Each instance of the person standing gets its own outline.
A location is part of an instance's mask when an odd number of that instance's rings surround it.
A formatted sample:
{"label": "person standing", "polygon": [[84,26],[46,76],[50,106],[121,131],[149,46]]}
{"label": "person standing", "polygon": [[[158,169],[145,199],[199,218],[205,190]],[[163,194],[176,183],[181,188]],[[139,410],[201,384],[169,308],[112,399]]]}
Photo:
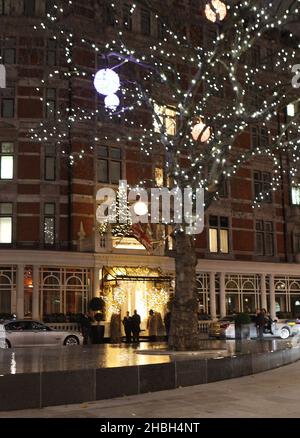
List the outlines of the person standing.
{"label": "person standing", "polygon": [[123,319],[123,323],[126,337],[126,343],[131,343],[132,339],[132,318],[130,317],[129,310],[128,312],[127,310],[126,315]]}
{"label": "person standing", "polygon": [[141,322],[141,318],[139,314],[138,315],[137,310],[134,310],[134,313],[132,317],[131,318],[132,322],[132,326],[133,342],[135,343],[139,343],[140,326]]}
{"label": "person standing", "polygon": [[168,340],[170,332],[171,322],[171,312],[169,311],[165,314],[164,319],[164,323],[166,332],[167,340]]}
{"label": "person standing", "polygon": [[258,309],[256,313],[256,325],[259,339],[263,339],[264,328],[265,324],[265,315],[262,309]]}
{"label": "person standing", "polygon": [[157,337],[157,319],[153,310],[151,309],[149,312],[149,316],[147,322],[147,326],[149,338],[149,341],[152,342],[156,341]]}
{"label": "person standing", "polygon": [[91,319],[89,315],[87,314],[82,314],[81,317],[80,321],[82,336],[83,334],[83,344],[85,345],[90,344],[91,340]]}

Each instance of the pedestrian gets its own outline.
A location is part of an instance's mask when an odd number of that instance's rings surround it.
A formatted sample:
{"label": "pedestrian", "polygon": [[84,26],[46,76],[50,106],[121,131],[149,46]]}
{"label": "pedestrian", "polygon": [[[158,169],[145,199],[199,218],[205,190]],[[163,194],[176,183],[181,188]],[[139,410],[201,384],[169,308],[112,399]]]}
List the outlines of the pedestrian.
{"label": "pedestrian", "polygon": [[156,319],[154,311],[151,309],[149,312],[149,316],[147,322],[147,326],[149,338],[149,341],[152,342],[156,341],[157,337],[157,319]]}
{"label": "pedestrian", "polygon": [[126,315],[123,319],[123,324],[125,332],[126,338],[126,343],[131,343],[132,339],[132,319],[130,316],[129,310],[128,312],[127,310]]}
{"label": "pedestrian", "polygon": [[259,339],[263,339],[263,336],[265,324],[265,316],[263,310],[264,309],[257,309],[256,316],[256,324],[257,332]]}
{"label": "pedestrian", "polygon": [[164,319],[164,323],[166,332],[167,340],[168,340],[170,332],[171,322],[171,312],[169,311],[165,314]]}
{"label": "pedestrian", "polygon": [[133,342],[135,343],[139,343],[140,326],[141,322],[141,318],[139,314],[138,315],[137,310],[134,310],[134,313],[132,317],[131,318],[132,324]]}
{"label": "pedestrian", "polygon": [[267,311],[266,309],[262,309],[263,315],[264,313],[265,323],[265,330],[271,334],[273,334],[272,329],[272,325],[273,321],[270,315]]}
{"label": "pedestrian", "polygon": [[84,345],[90,344],[91,340],[91,319],[89,315],[87,314],[82,314],[81,317],[80,321],[82,336],[83,334],[83,344],[86,344]]}

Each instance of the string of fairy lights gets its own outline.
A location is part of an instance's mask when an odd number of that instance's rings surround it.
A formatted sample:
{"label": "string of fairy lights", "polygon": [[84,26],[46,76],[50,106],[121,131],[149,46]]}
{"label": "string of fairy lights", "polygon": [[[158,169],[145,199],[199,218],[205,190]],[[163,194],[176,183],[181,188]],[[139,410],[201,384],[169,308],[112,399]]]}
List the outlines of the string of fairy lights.
{"label": "string of fairy lights", "polygon": [[[105,42],[78,34],[63,23],[67,10],[74,4],[71,0],[63,7],[57,2],[46,18],[35,28],[37,32],[44,31],[63,45],[67,69],[53,68],[43,80],[41,88],[59,78],[67,81],[71,78],[83,79],[96,88],[99,98],[106,105],[105,116],[99,107],[92,111],[74,104],[57,113],[54,123],[44,122],[30,132],[33,140],[40,142],[54,140],[63,147],[67,141],[69,129],[81,123],[86,123],[92,127],[88,148],[69,153],[69,159],[72,164],[94,150],[98,143],[113,141],[118,144],[138,142],[140,151],[147,157],[159,151],[164,160],[164,171],[173,187],[205,187],[205,208],[218,196],[222,181],[235,175],[241,166],[258,157],[272,164],[274,170],[269,189],[274,192],[282,185],[282,177],[286,171],[283,167],[280,153],[288,154],[290,160],[289,177],[294,185],[298,185],[300,146],[300,133],[297,91],[292,88],[292,69],[299,58],[299,44],[288,24],[299,17],[300,0],[295,0],[280,8],[275,1],[229,1],[213,0],[199,1],[199,10],[202,16],[201,24],[206,30],[204,41],[192,43],[189,37],[163,21],[159,11],[154,6],[150,8],[152,17],[161,28],[160,39],[151,40],[147,49],[136,44],[134,48],[128,41],[126,28],[139,12],[139,1],[133,2],[127,18],[122,17],[122,1],[108,2],[113,19],[114,37]],[[73,54],[79,44],[104,60],[105,67],[93,72],[76,65]],[[268,141],[246,151],[240,139],[253,126],[261,126],[267,131]],[[119,117],[129,129],[119,129],[113,138],[102,125],[100,133],[97,124],[101,117],[111,121]],[[289,104],[294,106],[296,112],[283,122],[278,120],[278,114],[283,113]],[[269,193],[261,192],[253,202],[253,207],[261,205]],[[126,77],[122,67],[131,65],[134,79]],[[137,114],[149,114],[153,123],[146,123]],[[134,187],[146,187],[151,183],[147,180],[141,180]],[[285,29],[284,40],[279,38],[279,29]],[[168,129],[176,118],[176,131]],[[256,48],[263,47],[264,58]]]}

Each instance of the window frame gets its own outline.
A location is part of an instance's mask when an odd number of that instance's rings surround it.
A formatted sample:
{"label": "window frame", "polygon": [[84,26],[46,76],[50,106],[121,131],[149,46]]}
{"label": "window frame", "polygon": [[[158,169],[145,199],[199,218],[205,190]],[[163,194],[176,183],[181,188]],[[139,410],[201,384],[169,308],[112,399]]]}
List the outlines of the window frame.
{"label": "window frame", "polygon": [[[14,143],[12,142],[6,141],[8,142],[2,141],[4,142],[0,142],[0,181],[12,181],[14,178],[14,166],[15,158]],[[2,157],[11,157],[12,159],[12,177],[10,178],[3,178],[2,175]],[[7,152],[9,153],[3,152],[3,148],[2,150],[4,144],[8,144],[12,145],[12,152]]]}
{"label": "window frame", "polygon": [[[273,196],[271,184],[272,180],[272,173],[267,171],[253,170],[253,182],[254,194],[254,198],[258,198],[260,193],[262,193],[264,197],[262,200],[259,200],[260,203],[264,203],[271,204],[273,203]],[[269,177],[269,181],[265,178],[265,177]],[[267,187],[269,187],[269,191],[267,191]],[[258,176],[258,178],[255,177]]]}
{"label": "window frame", "polygon": [[[44,203],[43,220],[43,242],[45,246],[49,247],[53,247],[56,243],[56,203],[54,202],[46,202]],[[47,239],[46,232],[46,220],[49,219],[53,220],[53,231],[52,229],[53,235],[53,242],[46,242],[46,237]],[[52,204],[53,208],[53,213],[47,213],[46,210],[46,206],[47,206]]]}
{"label": "window frame", "polygon": [[[96,149],[97,159],[97,163],[96,161],[97,167],[96,171],[97,173],[96,177],[97,179],[97,183],[101,184],[105,183],[114,185],[119,184],[119,180],[123,179],[123,151],[121,147],[113,146],[107,146],[99,145]],[[99,177],[98,166],[98,162],[101,161],[106,162],[107,174],[107,179],[100,179]],[[120,167],[120,172],[119,179],[118,181],[113,180],[111,176],[112,175],[112,171],[111,166],[112,163],[118,163]],[[113,156],[112,151],[113,151],[117,149],[120,153],[120,158],[117,158]],[[105,148],[107,152],[106,156],[99,153],[100,148],[104,149]]]}
{"label": "window frame", "polygon": [[[0,239],[0,245],[11,245],[13,242],[13,221],[14,207],[12,202],[0,202],[0,221],[1,223],[1,219],[10,219],[10,237],[11,237],[9,242],[2,242]],[[2,213],[1,208],[2,204],[6,204],[11,206],[11,213]]]}
{"label": "window frame", "polygon": [[[256,255],[260,256],[269,257],[274,257],[275,255],[275,234],[274,223],[271,221],[266,221],[261,219],[257,219],[255,222],[255,251]],[[272,251],[270,252],[267,251],[267,239],[271,236],[272,247]],[[262,248],[260,252],[258,249],[258,236],[262,237],[261,238]],[[268,225],[272,226],[270,230],[268,230]]]}
{"label": "window frame", "polygon": [[[208,221],[209,221],[208,225],[209,235],[208,244],[209,242],[209,253],[217,255],[226,255],[230,254],[231,250],[230,243],[230,218],[227,216],[209,215]],[[221,245],[222,241],[221,236],[221,231],[226,231],[227,248],[227,252],[222,250]],[[216,245],[213,246],[217,248],[217,251],[212,251],[212,243],[211,238],[212,232],[210,231],[215,231],[217,240]],[[227,226],[221,224],[224,219],[227,221]],[[214,218],[215,224],[212,223]]]}

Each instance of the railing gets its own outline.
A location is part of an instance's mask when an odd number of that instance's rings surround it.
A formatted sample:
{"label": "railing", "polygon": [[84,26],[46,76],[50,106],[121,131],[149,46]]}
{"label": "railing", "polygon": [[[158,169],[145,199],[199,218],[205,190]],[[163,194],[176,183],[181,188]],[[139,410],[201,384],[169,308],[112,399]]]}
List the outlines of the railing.
{"label": "railing", "polygon": [[69,331],[81,331],[81,329],[80,324],[76,323],[46,323],[47,326],[56,330]]}
{"label": "railing", "polygon": [[210,320],[203,320],[198,322],[199,326],[199,333],[203,335],[208,335],[209,327],[212,321]]}

